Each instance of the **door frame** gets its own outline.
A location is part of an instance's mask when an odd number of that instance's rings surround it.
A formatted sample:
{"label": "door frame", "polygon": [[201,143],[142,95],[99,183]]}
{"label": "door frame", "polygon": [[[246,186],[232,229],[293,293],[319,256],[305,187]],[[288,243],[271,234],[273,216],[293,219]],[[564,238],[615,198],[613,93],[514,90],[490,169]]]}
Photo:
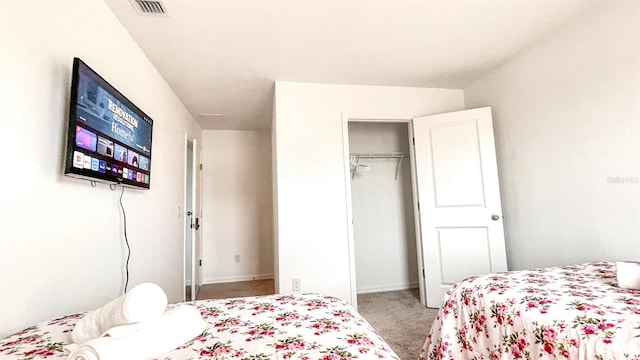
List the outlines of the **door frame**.
{"label": "door frame", "polygon": [[420,216],[418,208],[418,194],[413,141],[413,132],[412,123],[414,116],[406,114],[372,113],[342,113],[342,128],[344,160],[345,192],[347,207],[348,246],[351,304],[357,311],[357,291],[356,274],[355,251],[355,242],[353,228],[353,213],[349,150],[349,134],[348,127],[350,122],[383,123],[405,123],[409,126],[407,135],[409,140],[411,176],[415,231],[417,264],[418,266],[419,291],[421,304],[426,305],[426,291],[424,275],[424,267],[422,253],[422,244],[420,224]]}

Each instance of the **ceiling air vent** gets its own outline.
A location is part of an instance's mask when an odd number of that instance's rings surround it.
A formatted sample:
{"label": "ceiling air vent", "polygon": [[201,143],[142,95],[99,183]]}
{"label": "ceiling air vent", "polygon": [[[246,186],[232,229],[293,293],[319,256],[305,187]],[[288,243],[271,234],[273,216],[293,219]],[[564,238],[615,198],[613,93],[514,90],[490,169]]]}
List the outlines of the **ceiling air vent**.
{"label": "ceiling air vent", "polygon": [[132,3],[136,9],[138,13],[145,15],[155,15],[166,16],[167,14],[166,9],[162,2],[157,0],[132,0]]}

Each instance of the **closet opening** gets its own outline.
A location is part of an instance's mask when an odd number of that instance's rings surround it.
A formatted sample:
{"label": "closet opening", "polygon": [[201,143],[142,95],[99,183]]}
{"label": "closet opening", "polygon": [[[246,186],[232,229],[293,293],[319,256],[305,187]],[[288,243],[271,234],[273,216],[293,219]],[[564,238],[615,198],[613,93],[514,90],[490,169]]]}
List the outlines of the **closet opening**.
{"label": "closet opening", "polygon": [[[350,191],[352,226],[352,252],[355,262],[355,277],[352,273],[352,288],[355,287],[357,296],[364,294],[398,292],[397,294],[379,294],[383,296],[412,297],[419,301],[421,296],[420,286],[421,266],[416,231],[414,188],[414,177],[412,173],[412,157],[410,120],[362,120],[346,119],[349,160]],[[357,304],[357,298],[352,300],[352,304]]]}

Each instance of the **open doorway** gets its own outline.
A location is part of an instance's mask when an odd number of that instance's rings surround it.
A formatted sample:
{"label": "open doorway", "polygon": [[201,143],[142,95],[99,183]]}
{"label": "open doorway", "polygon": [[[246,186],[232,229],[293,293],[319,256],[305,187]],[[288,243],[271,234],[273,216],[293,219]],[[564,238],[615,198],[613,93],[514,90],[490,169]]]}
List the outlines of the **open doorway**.
{"label": "open doorway", "polygon": [[420,301],[419,283],[420,279],[419,253],[417,249],[410,142],[409,130],[410,124],[407,120],[390,122],[370,120],[348,121],[348,132],[351,202],[353,221],[353,251],[355,259],[355,284],[357,295],[390,292],[403,292],[402,296],[412,297]]}
{"label": "open doorway", "polygon": [[[506,257],[491,112],[489,107],[417,117],[406,120],[391,120],[385,122],[402,122],[411,124],[407,129],[407,135],[411,140],[410,161],[414,217],[420,300],[423,305],[436,308],[440,306],[445,293],[453,284],[467,277],[482,274],[507,270]],[[357,236],[354,197],[352,202],[352,181],[348,180],[346,188],[347,198],[347,209],[353,224],[349,229],[349,241],[352,303],[356,303],[359,284],[357,280],[356,247]],[[370,120],[343,115],[343,137],[345,149],[351,151],[349,124],[354,121],[377,122],[385,120]],[[349,176],[349,168],[355,168],[357,173],[359,163],[350,164],[354,157],[345,156],[345,176]]]}

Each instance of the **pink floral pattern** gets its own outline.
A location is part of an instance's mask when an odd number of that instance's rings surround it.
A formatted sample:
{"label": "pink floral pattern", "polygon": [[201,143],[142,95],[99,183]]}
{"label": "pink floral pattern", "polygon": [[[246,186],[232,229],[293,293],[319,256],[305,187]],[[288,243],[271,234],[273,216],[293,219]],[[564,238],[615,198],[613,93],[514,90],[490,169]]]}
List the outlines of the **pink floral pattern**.
{"label": "pink floral pattern", "polygon": [[[216,359],[265,360],[269,359],[332,360],[367,359],[392,359],[399,360],[397,356],[368,323],[349,305],[338,298],[313,294],[295,294],[215,300],[204,300],[190,303],[198,308],[208,325],[203,333],[191,341],[160,358],[162,360]],[[66,359],[69,353],[64,346],[70,343],[69,334],[82,314],[76,314],[45,322],[28,328],[0,340],[0,358],[8,360]]]}
{"label": "pink floral pattern", "polygon": [[468,278],[449,289],[420,355],[420,359],[586,359],[621,359],[640,360],[640,292],[617,287],[615,264],[610,262],[596,262],[581,265],[549,268],[526,271],[515,271]]}

